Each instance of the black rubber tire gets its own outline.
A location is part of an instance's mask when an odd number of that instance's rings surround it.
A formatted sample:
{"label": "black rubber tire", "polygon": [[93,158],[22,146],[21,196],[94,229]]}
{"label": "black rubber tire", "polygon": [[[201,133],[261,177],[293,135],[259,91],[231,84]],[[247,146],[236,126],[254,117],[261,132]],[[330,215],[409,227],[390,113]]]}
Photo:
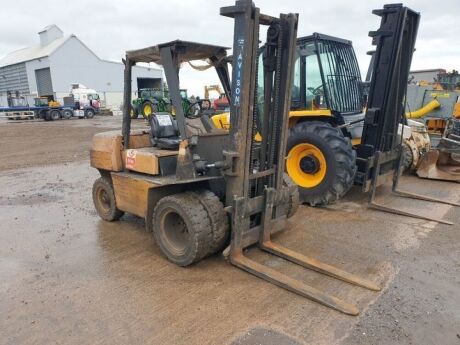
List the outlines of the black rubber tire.
{"label": "black rubber tire", "polygon": [[212,235],[212,242],[209,249],[208,255],[214,254],[222,249],[228,243],[229,237],[229,226],[227,214],[224,209],[224,206],[217,196],[212,192],[208,190],[199,190],[187,193],[191,195],[204,206],[211,221]]}
{"label": "black rubber tire", "polygon": [[327,168],[325,176],[319,185],[311,188],[304,188],[299,186],[299,194],[300,202],[310,204],[311,206],[331,204],[335,202],[346,194],[353,185],[357,168],[356,163],[356,153],[352,146],[350,139],[345,137],[339,129],[326,122],[314,121],[307,121],[296,124],[290,131],[287,143],[287,154],[295,146],[302,143],[310,143],[314,145],[321,151],[325,158],[327,164]]}
{"label": "black rubber tire", "polygon": [[[94,182],[92,192],[93,201],[97,212],[100,217],[104,220],[109,221],[116,221],[125,213],[117,208],[116,203],[113,187],[111,182],[107,178],[101,177]],[[103,201],[101,193],[105,193],[107,200]],[[103,204],[106,203],[106,205]]]}
{"label": "black rubber tire", "polygon": [[[179,266],[185,267],[197,262],[209,255],[210,249],[213,242],[212,221],[205,207],[192,196],[188,193],[180,193],[162,198],[155,207],[152,217],[152,224],[153,234],[156,242],[165,256],[172,262]],[[188,238],[176,239],[182,235],[172,234],[171,231],[176,230],[183,225],[188,233]],[[181,241],[185,243],[177,243]]]}
{"label": "black rubber tire", "polygon": [[43,110],[38,110],[38,118],[41,119],[45,120],[46,122],[46,117],[48,112],[47,111],[42,109]]}
{"label": "black rubber tire", "polygon": [[130,113],[130,118],[133,119],[137,119],[139,115],[139,114],[136,108],[132,105],[131,104],[129,109]]}
{"label": "black rubber tire", "polygon": [[[139,113],[146,119],[150,118],[148,117],[154,114],[153,113],[157,112],[157,105],[152,103],[151,101],[146,101],[140,106]],[[152,113],[150,114],[145,114],[144,112],[144,108],[146,105],[150,105],[151,109],[152,109]]]}
{"label": "black rubber tire", "polygon": [[[289,203],[287,213],[287,218],[290,218],[296,213],[300,203],[299,194],[299,188],[293,188],[293,192],[290,195],[289,199]],[[295,184],[286,172],[283,175],[283,182],[285,186],[290,187],[295,186]]]}
{"label": "black rubber tire", "polygon": [[50,112],[51,111],[45,111],[43,119],[46,121],[51,121]]}
{"label": "black rubber tire", "polygon": [[70,119],[73,115],[73,111],[70,109],[63,109],[62,112],[62,118],[65,119]]}
{"label": "black rubber tire", "polygon": [[92,119],[94,117],[95,113],[93,109],[86,109],[85,112],[85,117],[89,119]]}
{"label": "black rubber tire", "polygon": [[408,172],[412,171],[413,157],[413,153],[410,147],[407,143],[403,143],[402,148],[402,154],[401,169],[401,173]]}
{"label": "black rubber tire", "polygon": [[59,110],[55,109],[51,109],[49,112],[49,117],[50,121],[55,121],[60,119],[61,118],[61,114]]}

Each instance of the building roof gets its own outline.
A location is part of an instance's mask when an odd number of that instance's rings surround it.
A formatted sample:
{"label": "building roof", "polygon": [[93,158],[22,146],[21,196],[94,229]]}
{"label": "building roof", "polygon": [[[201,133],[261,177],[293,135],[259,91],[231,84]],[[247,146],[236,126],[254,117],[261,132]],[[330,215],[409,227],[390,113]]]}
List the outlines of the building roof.
{"label": "building roof", "polygon": [[[51,37],[52,41],[46,45],[38,44],[31,47],[21,49],[11,52],[0,60],[0,68],[3,67],[29,61],[47,57],[54,53],[58,49],[71,39],[75,39],[90,52],[100,61],[109,63],[122,64],[121,62],[105,60],[100,58],[74,34],[63,36],[60,28],[53,24],[42,29],[39,33],[39,35],[53,30],[59,30],[58,37]],[[161,69],[159,68],[148,66],[138,66],[136,67],[152,70],[161,71]]]}
{"label": "building roof", "polygon": [[46,57],[50,55],[70,38],[75,35],[70,35],[70,36],[58,38],[45,46],[38,44],[34,46],[26,48],[21,49],[10,53],[0,60],[0,67],[2,67],[19,63],[37,59]]}

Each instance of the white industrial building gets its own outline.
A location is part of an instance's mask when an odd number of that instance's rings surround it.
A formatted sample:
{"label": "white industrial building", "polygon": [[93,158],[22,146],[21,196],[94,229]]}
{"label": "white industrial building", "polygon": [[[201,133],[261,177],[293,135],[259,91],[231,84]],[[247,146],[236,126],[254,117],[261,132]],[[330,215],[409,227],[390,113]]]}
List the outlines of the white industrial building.
{"label": "white industrial building", "polygon": [[[6,93],[18,91],[21,95],[28,96],[29,104],[33,103],[33,97],[40,96],[54,96],[57,101],[68,95],[72,84],[79,83],[96,90],[107,107],[114,109],[119,109],[122,103],[123,85],[123,75],[124,65],[120,62],[114,62],[101,59],[76,36],[72,35],[65,36],[62,30],[55,25],[50,25],[38,33],[40,41],[37,45],[15,51],[7,55],[0,60],[0,106],[6,105]],[[163,71],[158,68],[135,66],[132,71],[132,88],[134,95],[139,88],[152,87],[163,88]]]}

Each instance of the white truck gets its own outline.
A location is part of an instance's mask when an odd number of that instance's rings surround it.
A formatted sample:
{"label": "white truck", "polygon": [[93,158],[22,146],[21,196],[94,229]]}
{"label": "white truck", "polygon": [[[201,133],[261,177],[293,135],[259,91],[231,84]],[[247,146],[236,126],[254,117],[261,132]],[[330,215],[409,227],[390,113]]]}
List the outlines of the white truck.
{"label": "white truck", "polygon": [[77,116],[80,118],[90,118],[94,117],[94,115],[99,113],[101,104],[99,95],[96,90],[88,88],[81,84],[71,84],[70,97],[73,100],[69,101],[73,103],[75,116]]}

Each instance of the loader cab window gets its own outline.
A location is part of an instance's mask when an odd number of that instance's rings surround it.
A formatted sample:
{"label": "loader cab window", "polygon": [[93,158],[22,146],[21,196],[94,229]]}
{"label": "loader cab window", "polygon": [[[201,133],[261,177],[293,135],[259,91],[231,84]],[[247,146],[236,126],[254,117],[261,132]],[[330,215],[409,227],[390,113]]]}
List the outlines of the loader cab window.
{"label": "loader cab window", "polygon": [[307,108],[309,105],[312,109],[317,108],[325,108],[327,107],[324,100],[324,91],[319,62],[316,54],[305,56],[306,73],[306,94]]}
{"label": "loader cab window", "polygon": [[342,113],[361,113],[363,105],[363,100],[361,82],[361,77],[358,64],[351,43],[329,40],[319,40],[317,44],[319,64],[321,64],[327,100],[331,110]]}
{"label": "loader cab window", "polygon": [[292,89],[291,106],[292,110],[315,110],[327,108],[327,105],[325,101],[323,85],[320,66],[317,53],[313,42],[298,44],[294,68],[293,85]]}
{"label": "loader cab window", "polygon": [[300,67],[304,70],[299,73],[299,77],[300,85],[302,85],[301,77],[304,76],[305,84],[301,101],[301,108],[308,110],[315,110],[327,108],[324,95],[324,89],[320,66],[315,44],[314,42],[310,42],[298,47],[298,51],[300,58]]}
{"label": "loader cab window", "polygon": [[296,102],[300,102],[301,100],[301,58],[298,51],[296,54],[296,58],[294,66],[293,86],[292,88],[291,97],[292,101]]}

